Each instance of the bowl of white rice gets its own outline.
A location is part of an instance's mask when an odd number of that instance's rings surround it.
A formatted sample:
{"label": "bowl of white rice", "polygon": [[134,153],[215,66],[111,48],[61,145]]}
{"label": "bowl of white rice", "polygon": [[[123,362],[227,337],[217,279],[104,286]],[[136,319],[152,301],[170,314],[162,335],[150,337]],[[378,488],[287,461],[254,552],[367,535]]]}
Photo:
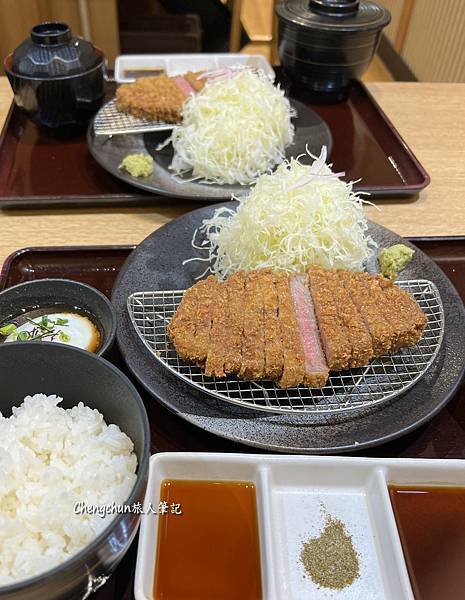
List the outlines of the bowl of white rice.
{"label": "bowl of white rice", "polygon": [[130,546],[136,534],[140,518],[138,503],[142,503],[145,492],[150,452],[149,424],[144,405],[136,389],[124,374],[103,358],[76,348],[45,342],[34,344],[26,343],[0,345],[0,414],[0,598],[19,600],[50,600],[83,598],[105,583]]}

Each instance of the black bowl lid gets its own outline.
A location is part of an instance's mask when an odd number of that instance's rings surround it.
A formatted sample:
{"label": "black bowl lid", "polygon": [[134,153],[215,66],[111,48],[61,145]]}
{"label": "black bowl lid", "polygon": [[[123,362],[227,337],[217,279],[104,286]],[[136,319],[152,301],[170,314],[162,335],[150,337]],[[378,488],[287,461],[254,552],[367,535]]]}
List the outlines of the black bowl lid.
{"label": "black bowl lid", "polygon": [[42,79],[49,79],[66,77],[84,73],[96,67],[102,60],[102,56],[91,42],[78,37],[74,37],[68,25],[60,22],[48,22],[33,26],[31,30],[30,37],[23,41],[16,49],[13,54],[10,71],[16,75]]}
{"label": "black bowl lid", "polygon": [[367,31],[381,29],[390,23],[391,17],[390,12],[385,8],[370,0],[283,0],[276,6],[276,12],[281,20],[290,22],[308,29],[342,31]]}

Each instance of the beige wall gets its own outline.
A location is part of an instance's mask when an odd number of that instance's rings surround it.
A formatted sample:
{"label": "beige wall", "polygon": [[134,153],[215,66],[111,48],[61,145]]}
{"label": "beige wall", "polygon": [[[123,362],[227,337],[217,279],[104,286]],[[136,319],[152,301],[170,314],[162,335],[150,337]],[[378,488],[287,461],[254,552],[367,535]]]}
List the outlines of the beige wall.
{"label": "beige wall", "polygon": [[465,82],[465,0],[379,0],[392,12],[393,20],[386,33],[390,41],[416,76],[420,81],[443,82]]}
{"label": "beige wall", "polygon": [[381,4],[385,6],[391,13],[392,20],[390,24],[386,29],[386,34],[392,44],[394,45],[400,21],[404,0],[381,0]]}
{"label": "beige wall", "polygon": [[[64,21],[70,25],[74,34],[83,35],[83,27],[79,5],[79,0],[0,0],[0,54],[2,59],[27,37],[32,26],[43,21],[54,20]],[[103,49],[111,65],[119,52],[119,37],[117,11],[117,0],[86,0],[88,10],[91,39],[95,44]]]}
{"label": "beige wall", "polygon": [[465,82],[465,0],[416,0],[413,10],[402,53],[404,59],[420,80],[425,81],[434,81]]}

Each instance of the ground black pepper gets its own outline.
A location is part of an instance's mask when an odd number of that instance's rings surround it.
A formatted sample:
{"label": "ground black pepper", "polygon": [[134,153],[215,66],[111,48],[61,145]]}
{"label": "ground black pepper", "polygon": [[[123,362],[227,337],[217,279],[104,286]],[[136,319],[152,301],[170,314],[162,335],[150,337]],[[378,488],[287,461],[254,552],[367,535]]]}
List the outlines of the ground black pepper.
{"label": "ground black pepper", "polygon": [[331,516],[327,516],[325,526],[319,537],[309,539],[303,546],[300,557],[306,571],[316,585],[321,587],[340,590],[352,584],[359,576],[359,559],[353,545],[351,536],[347,532],[345,526],[341,521]]}

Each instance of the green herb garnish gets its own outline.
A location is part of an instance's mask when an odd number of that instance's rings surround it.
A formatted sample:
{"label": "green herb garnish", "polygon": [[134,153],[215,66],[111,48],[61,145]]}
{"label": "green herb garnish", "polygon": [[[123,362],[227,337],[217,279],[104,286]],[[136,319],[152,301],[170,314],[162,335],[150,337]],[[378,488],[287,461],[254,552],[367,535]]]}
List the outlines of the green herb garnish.
{"label": "green herb garnish", "polygon": [[16,332],[17,328],[17,326],[13,323],[9,323],[0,328],[0,335],[7,336],[8,336]]}
{"label": "green herb garnish", "polygon": [[[46,331],[50,333],[53,333],[53,322],[47,319],[45,324],[43,323],[43,319],[39,322],[37,322],[27,317],[25,317],[26,321],[33,325],[37,328],[39,328]],[[48,327],[48,323],[52,323],[52,327]]]}
{"label": "green herb garnish", "polygon": [[18,331],[17,325],[13,323],[9,323],[0,328],[0,335],[7,336],[12,336],[13,341],[36,341],[48,338],[50,342],[57,338],[62,342],[70,342],[71,336],[57,327],[65,327],[69,325],[69,320],[65,318],[57,318],[55,322],[46,315],[43,315],[40,320],[35,321],[25,316],[27,322],[34,326],[31,331]]}

